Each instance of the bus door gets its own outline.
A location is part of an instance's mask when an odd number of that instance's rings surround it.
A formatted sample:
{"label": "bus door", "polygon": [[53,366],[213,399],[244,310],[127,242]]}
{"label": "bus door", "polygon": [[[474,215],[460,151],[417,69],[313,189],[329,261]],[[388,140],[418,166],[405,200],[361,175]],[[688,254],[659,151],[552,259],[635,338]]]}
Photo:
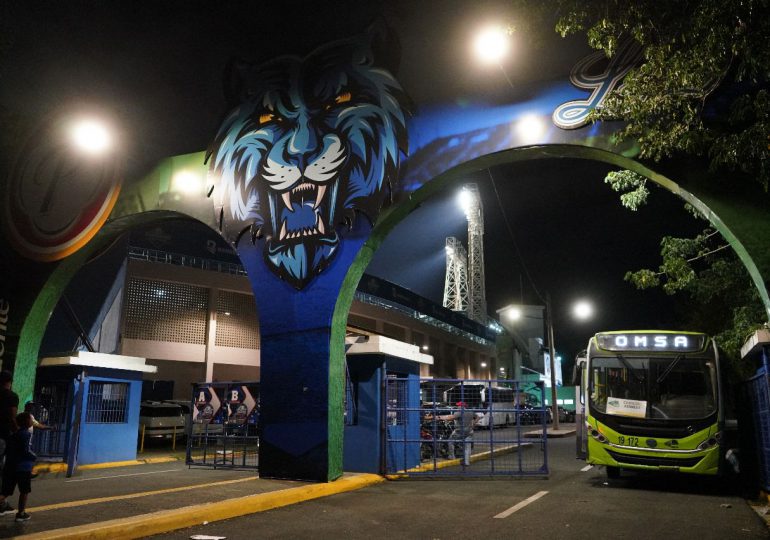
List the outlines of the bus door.
{"label": "bus door", "polygon": [[586,406],[584,389],[587,387],[586,357],[577,357],[575,365],[575,376],[577,379],[575,387],[576,419],[576,458],[585,460],[587,457],[587,438],[588,434],[585,421],[585,410]]}

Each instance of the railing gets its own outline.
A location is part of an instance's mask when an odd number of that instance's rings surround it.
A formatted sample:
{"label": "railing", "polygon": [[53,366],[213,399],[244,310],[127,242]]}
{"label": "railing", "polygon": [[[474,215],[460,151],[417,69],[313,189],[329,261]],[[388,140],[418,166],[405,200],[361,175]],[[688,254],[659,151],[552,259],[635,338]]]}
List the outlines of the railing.
{"label": "railing", "polygon": [[[176,253],[133,246],[129,246],[128,257],[132,259],[164,264],[188,267],[236,275],[247,276],[247,271],[239,264],[226,262]],[[356,291],[355,299],[363,303],[394,310],[409,317],[449,333],[488,347],[494,346],[494,342],[464,330],[416,310],[394,302],[384,300],[372,294]]]}

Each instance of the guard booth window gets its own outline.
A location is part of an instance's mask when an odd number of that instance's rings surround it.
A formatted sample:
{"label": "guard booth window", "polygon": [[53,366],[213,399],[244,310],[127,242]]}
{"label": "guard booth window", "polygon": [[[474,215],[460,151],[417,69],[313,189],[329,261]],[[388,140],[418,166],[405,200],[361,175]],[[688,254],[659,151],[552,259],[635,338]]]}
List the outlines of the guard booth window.
{"label": "guard booth window", "polygon": [[128,383],[122,383],[100,382],[92,381],[89,385],[88,397],[86,408],[86,423],[125,423],[127,418],[128,392]]}
{"label": "guard booth window", "polygon": [[406,421],[407,391],[407,380],[403,379],[398,379],[399,375],[394,373],[388,373],[387,377],[388,381],[386,386],[387,390],[387,406],[388,424],[395,425],[404,425]]}

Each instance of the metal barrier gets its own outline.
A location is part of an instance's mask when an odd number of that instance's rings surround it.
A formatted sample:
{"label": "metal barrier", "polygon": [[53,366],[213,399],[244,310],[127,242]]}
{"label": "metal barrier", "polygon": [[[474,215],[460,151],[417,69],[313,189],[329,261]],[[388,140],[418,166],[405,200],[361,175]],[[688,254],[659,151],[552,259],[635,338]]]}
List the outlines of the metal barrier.
{"label": "metal barrier", "polygon": [[194,385],[191,418],[186,427],[187,435],[186,463],[190,466],[200,466],[216,468],[258,468],[259,460],[259,410],[257,401],[259,396],[259,383],[240,383],[202,383]]}
{"label": "metal barrier", "polygon": [[[550,417],[544,403],[545,394],[542,382],[532,383],[504,380],[423,379],[388,377],[385,384],[383,424],[386,473],[414,477],[461,476],[547,476],[547,424]],[[419,401],[409,398],[419,394]]]}
{"label": "metal barrier", "polygon": [[32,444],[33,451],[41,458],[63,458],[67,451],[67,427],[70,421],[69,395],[72,384],[69,380],[42,383],[36,389],[31,412],[37,421],[47,427],[42,429],[35,429]]}
{"label": "metal barrier", "polygon": [[763,367],[757,374],[746,382],[751,405],[754,427],[759,473],[760,489],[770,492],[770,380],[766,371]]}

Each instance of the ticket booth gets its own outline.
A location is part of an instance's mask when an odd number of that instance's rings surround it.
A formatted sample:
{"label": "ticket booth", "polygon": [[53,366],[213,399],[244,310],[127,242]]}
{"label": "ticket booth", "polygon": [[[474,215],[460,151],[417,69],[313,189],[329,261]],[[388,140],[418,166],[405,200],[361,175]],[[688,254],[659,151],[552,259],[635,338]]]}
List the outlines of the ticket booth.
{"label": "ticket booth", "polygon": [[[432,356],[420,353],[419,347],[381,336],[364,336],[356,338],[346,338],[348,378],[346,386],[345,427],[344,436],[344,471],[379,473],[385,472],[386,461],[391,467],[395,462],[398,468],[405,470],[420,465],[419,441],[406,446],[407,450],[396,452],[386,444],[386,440],[397,439],[420,441],[420,397],[419,393],[420,365],[433,363]],[[397,406],[405,412],[399,415],[386,412]],[[387,384],[389,379],[399,381],[399,385]]]}
{"label": "ticket booth", "polygon": [[137,444],[139,429],[139,416],[143,373],[156,373],[157,367],[145,364],[145,358],[79,351],[73,356],[50,357],[42,359],[38,369],[32,411],[38,421],[50,426],[51,430],[35,430],[33,445],[41,460],[65,461],[73,468],[77,465],[135,460],[137,456]]}

